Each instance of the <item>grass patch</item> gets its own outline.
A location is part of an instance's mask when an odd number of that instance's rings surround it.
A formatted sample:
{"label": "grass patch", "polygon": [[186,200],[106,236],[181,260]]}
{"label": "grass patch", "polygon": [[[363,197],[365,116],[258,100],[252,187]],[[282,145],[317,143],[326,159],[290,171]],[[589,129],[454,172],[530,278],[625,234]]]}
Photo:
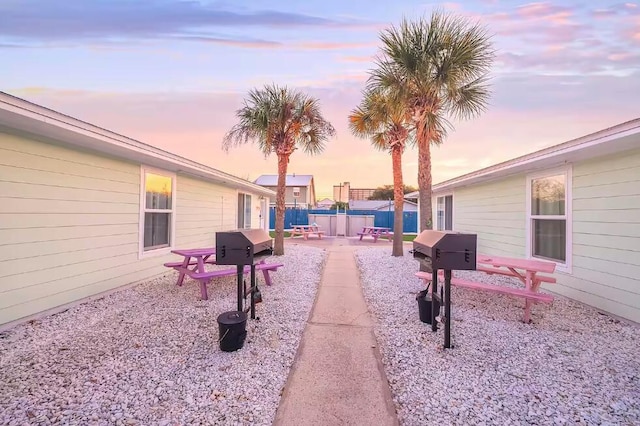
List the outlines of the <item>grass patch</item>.
{"label": "grass patch", "polygon": [[[407,241],[409,242],[413,241],[416,237],[418,235],[409,235],[403,234],[403,241]],[[275,238],[275,231],[269,231],[269,234],[271,238]],[[285,231],[284,233],[284,237],[287,238],[291,236],[290,232]]]}
{"label": "grass patch", "polygon": [[[269,231],[269,234],[271,238],[275,238],[275,231]],[[291,236],[290,232],[284,231],[284,237],[286,238]]]}

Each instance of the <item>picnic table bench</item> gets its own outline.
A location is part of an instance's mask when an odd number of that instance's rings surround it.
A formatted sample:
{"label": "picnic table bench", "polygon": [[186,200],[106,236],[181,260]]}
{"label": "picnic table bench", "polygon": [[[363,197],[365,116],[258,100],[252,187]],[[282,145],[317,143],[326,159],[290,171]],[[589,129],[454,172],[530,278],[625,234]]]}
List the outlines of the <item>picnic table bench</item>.
{"label": "picnic table bench", "polygon": [[292,225],[292,228],[290,232],[290,237],[294,237],[297,235],[301,235],[304,240],[308,240],[308,237],[312,235],[316,235],[320,240],[325,233],[326,232],[320,230],[318,225]]}
{"label": "picnic table bench", "polygon": [[[213,278],[219,277],[236,275],[238,271],[236,267],[207,271],[205,265],[215,265],[215,248],[207,248],[203,249],[194,249],[172,250],[172,253],[185,257],[182,262],[168,262],[163,265],[166,267],[172,268],[179,272],[179,276],[176,285],[181,286],[186,275],[200,283],[201,293],[202,300],[208,300],[207,285]],[[267,263],[263,260],[255,266],[256,271],[262,271],[266,285],[272,285],[271,278],[268,271],[277,271],[277,269],[284,266],[282,263]],[[246,275],[250,273],[251,267],[247,265],[242,272]]]}
{"label": "picnic table bench", "polygon": [[[525,299],[523,322],[530,323],[530,316],[531,304],[539,302],[546,303],[551,303],[554,299],[552,295],[538,292],[542,282],[555,283],[556,279],[550,276],[538,275],[539,272],[552,273],[555,269],[555,263],[529,259],[520,259],[494,256],[478,255],[476,270],[490,275],[497,274],[516,278],[525,284],[525,288],[514,288],[485,283],[476,282],[452,276],[451,284],[460,287],[508,295]],[[415,275],[426,283],[432,281],[432,274],[427,272],[417,272]],[[439,271],[439,278],[443,276],[443,271]]]}
{"label": "picnic table bench", "polygon": [[390,228],[385,227],[365,226],[361,231],[356,234],[360,236],[359,240],[362,241],[364,236],[371,236],[376,243],[379,238],[385,238],[392,242],[393,238],[393,232],[391,232]]}

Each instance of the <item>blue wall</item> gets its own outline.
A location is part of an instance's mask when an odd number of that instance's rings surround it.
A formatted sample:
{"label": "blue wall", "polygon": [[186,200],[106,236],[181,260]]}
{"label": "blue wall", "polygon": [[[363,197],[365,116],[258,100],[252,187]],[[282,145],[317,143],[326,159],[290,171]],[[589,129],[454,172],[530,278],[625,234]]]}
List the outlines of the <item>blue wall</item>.
{"label": "blue wall", "polygon": [[[289,228],[293,225],[304,224],[308,224],[308,217],[309,213],[316,214],[336,214],[336,210],[313,210],[288,208],[285,211],[285,229]],[[361,210],[353,211],[348,210],[346,215],[367,215],[374,216],[374,226],[386,227],[393,228],[394,215],[394,211]],[[417,233],[417,216],[418,212],[403,212],[403,233]],[[275,229],[275,206],[270,209],[270,229]]]}

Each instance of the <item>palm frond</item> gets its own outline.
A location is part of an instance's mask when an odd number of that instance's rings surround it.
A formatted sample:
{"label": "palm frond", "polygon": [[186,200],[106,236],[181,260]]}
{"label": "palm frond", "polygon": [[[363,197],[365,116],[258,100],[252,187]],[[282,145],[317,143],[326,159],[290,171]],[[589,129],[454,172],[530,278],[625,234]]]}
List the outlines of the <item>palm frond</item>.
{"label": "palm frond", "polygon": [[226,135],[223,140],[223,147],[226,151],[232,147],[252,141],[256,142],[264,154],[268,156],[271,152],[291,154],[297,147],[310,154],[316,154],[322,152],[325,143],[329,137],[335,135],[335,128],[321,115],[319,101],[300,92],[271,84],[259,89],[252,89],[248,94],[244,102],[244,106],[236,111],[238,121]]}
{"label": "palm frond", "polygon": [[411,113],[412,120],[417,129],[429,129],[430,133],[440,135],[438,140],[442,141],[451,125],[444,117],[449,116],[458,119],[470,118],[485,109],[489,98],[488,74],[494,57],[491,39],[483,26],[466,18],[436,10],[430,17],[411,20],[403,19],[398,26],[393,26],[381,32],[380,39],[382,43],[381,52],[367,82],[367,91],[379,89],[393,92],[397,99],[402,99]]}
{"label": "palm frond", "polygon": [[405,144],[413,141],[409,138],[414,134],[409,130],[410,117],[404,100],[391,90],[373,86],[364,92],[362,102],[349,114],[349,128],[355,136],[363,138],[370,138],[375,149],[388,150],[400,143],[404,149]]}

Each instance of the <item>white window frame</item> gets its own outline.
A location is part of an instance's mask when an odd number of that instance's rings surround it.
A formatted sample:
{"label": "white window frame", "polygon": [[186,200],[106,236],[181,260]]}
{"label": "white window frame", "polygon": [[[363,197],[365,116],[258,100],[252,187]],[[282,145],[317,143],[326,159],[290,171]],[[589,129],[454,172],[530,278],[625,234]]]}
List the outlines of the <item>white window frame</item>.
{"label": "white window frame", "polygon": [[[244,199],[243,204],[244,211],[243,212],[243,227],[238,226],[238,228],[243,229],[247,229],[252,228],[253,215],[252,211],[254,194],[249,193],[240,191],[237,191],[236,202],[236,206],[238,203],[239,195],[243,195]],[[246,204],[247,195],[250,199],[250,207],[249,211],[250,215],[249,220],[249,225],[247,228],[247,223],[245,213],[247,211]],[[240,213],[239,208],[236,215],[236,222],[238,225]]]}
{"label": "white window frame", "polygon": [[[526,254],[529,259],[549,261],[556,263],[556,271],[570,274],[572,271],[572,185],[572,165],[569,164],[563,167],[550,169],[527,175],[526,184]],[[532,255],[533,234],[532,220],[541,216],[534,216],[531,214],[532,202],[531,198],[532,194],[531,188],[533,180],[552,176],[565,174],[565,215],[543,215],[545,219],[562,219],[566,221],[565,229],[566,233],[565,262],[556,261],[549,259],[536,257]]]}
{"label": "white window frame", "polygon": [[[454,209],[455,201],[454,192],[446,192],[444,193],[440,193],[435,196],[435,202],[433,208],[434,213],[432,216],[433,220],[432,229],[437,230],[438,228],[438,198],[444,198],[448,196],[452,197],[451,213],[452,219],[452,230],[454,230],[455,218],[455,207]],[[446,210],[445,212],[445,224],[446,222]]]}
{"label": "white window frame", "polygon": [[[140,181],[139,229],[139,251],[138,258],[140,259],[168,254],[174,248],[175,242],[176,206],[177,183],[176,174],[167,171],[146,166],[141,166]],[[169,211],[171,215],[169,243],[169,246],[151,250],[144,250],[144,221],[146,212],[157,212],[155,211],[164,213]],[[160,210],[150,209],[146,209],[146,173],[150,173],[171,178],[172,185],[171,192],[171,210],[162,209]]]}

